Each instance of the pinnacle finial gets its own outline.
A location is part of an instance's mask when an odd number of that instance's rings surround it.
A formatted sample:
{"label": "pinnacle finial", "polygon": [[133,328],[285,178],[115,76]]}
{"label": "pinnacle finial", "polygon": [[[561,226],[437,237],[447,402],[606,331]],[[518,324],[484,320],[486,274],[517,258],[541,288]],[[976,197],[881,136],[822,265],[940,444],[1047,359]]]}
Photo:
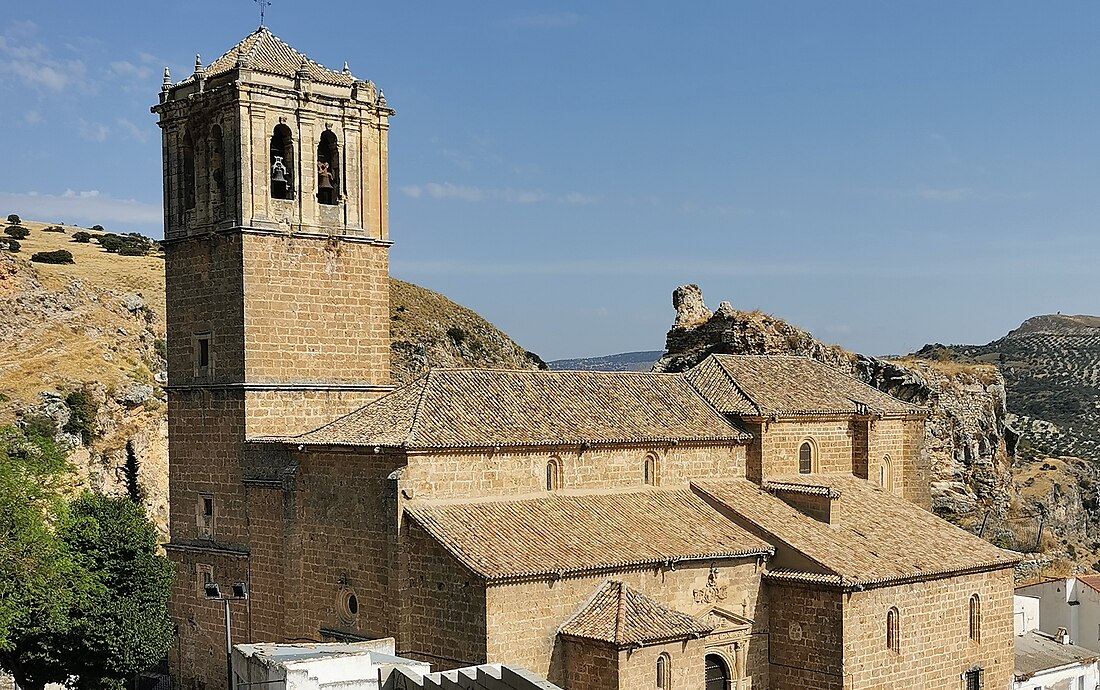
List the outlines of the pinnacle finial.
{"label": "pinnacle finial", "polygon": [[162,90],[166,91],[171,87],[172,83],[169,67],[166,65],[164,69],[162,86]]}
{"label": "pinnacle finial", "polygon": [[346,74],[351,74],[350,70],[349,65],[347,61],[344,61],[343,66],[343,73]]}
{"label": "pinnacle finial", "polygon": [[197,53],[195,61],[195,72],[200,73],[204,72],[203,65],[201,59],[201,55]]}
{"label": "pinnacle finial", "polygon": [[381,107],[386,107],[387,103],[386,98],[383,91],[379,89],[377,100],[377,105]]}
{"label": "pinnacle finial", "polygon": [[303,57],[299,68],[297,73],[299,78],[308,78],[309,75],[308,60],[307,58]]}

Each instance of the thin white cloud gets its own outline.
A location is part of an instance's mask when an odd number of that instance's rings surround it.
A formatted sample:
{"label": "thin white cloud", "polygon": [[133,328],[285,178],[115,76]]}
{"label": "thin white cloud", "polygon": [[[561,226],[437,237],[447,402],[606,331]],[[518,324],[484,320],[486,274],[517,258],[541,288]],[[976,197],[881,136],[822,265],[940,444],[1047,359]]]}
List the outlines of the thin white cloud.
{"label": "thin white cloud", "polygon": [[80,59],[60,60],[52,57],[49,50],[44,44],[31,41],[29,36],[34,33],[35,27],[32,23],[11,23],[0,37],[0,75],[7,75],[16,79],[39,91],[60,92],[70,87],[76,87],[83,91],[86,90],[87,69],[85,63]]}
{"label": "thin white cloud", "polygon": [[30,126],[34,126],[38,124],[42,121],[42,117],[38,110],[29,110],[24,112],[23,117],[24,123]]}
{"label": "thin white cloud", "polygon": [[1033,194],[1025,192],[1015,193],[984,191],[969,187],[948,187],[942,188],[923,186],[921,188],[907,192],[904,196],[940,203],[953,203],[969,201],[1021,200],[1033,198]]}
{"label": "thin white cloud", "polygon": [[122,118],[118,118],[115,122],[118,129],[124,135],[141,143],[147,142],[153,129],[140,127],[128,119]]}
{"label": "thin white cloud", "polygon": [[956,202],[969,200],[977,198],[977,192],[972,188],[966,187],[944,188],[932,188],[924,187],[912,193],[919,198],[930,201],[943,202]]}
{"label": "thin white cloud", "polygon": [[464,185],[457,185],[448,182],[442,183],[430,182],[422,185],[409,185],[401,188],[402,193],[411,198],[428,198],[436,200],[458,200],[472,202],[495,201],[524,204],[540,202],[546,200],[547,196],[544,192],[536,190],[520,190],[508,188],[488,188]]}
{"label": "thin white cloud", "polygon": [[727,204],[702,204],[688,200],[681,205],[681,209],[683,213],[691,215],[714,217],[741,217],[754,215],[755,211],[751,208]]}
{"label": "thin white cloud", "polygon": [[105,124],[97,122],[90,122],[83,119],[78,120],[78,131],[81,137],[89,141],[97,143],[102,143],[106,141],[110,133],[110,129]]}
{"label": "thin white cloud", "polygon": [[505,21],[509,26],[542,29],[553,29],[569,27],[579,24],[582,17],[575,13],[546,13],[517,16]]}
{"label": "thin white cloud", "polygon": [[59,195],[34,192],[0,192],[0,208],[11,209],[3,213],[16,213],[25,219],[51,223],[82,221],[85,225],[117,223],[161,225],[163,221],[163,210],[159,204],[150,204],[131,199],[118,199],[102,194],[97,190],[76,191],[70,189]]}
{"label": "thin white cloud", "polygon": [[570,205],[591,205],[599,202],[599,197],[591,195],[587,195],[577,192],[569,192],[562,197],[561,202]]}
{"label": "thin white cloud", "polygon": [[117,77],[139,81],[149,80],[155,73],[155,69],[147,63],[140,65],[124,60],[110,62],[109,70],[112,75]]}
{"label": "thin white cloud", "polygon": [[600,202],[600,197],[572,191],[560,196],[550,195],[540,190],[525,190],[509,188],[492,188],[453,184],[448,182],[442,183],[431,182],[426,184],[404,186],[399,189],[405,196],[416,199],[453,200],[472,202],[501,202],[519,204],[528,204],[544,202],[555,202],[568,205],[591,205]]}

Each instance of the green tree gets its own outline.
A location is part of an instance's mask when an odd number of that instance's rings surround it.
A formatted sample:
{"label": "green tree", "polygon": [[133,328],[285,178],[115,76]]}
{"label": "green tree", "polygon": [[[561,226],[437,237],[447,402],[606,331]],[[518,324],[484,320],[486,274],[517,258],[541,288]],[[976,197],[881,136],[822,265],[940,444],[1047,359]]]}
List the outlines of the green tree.
{"label": "green tree", "polygon": [[50,682],[63,683],[77,690],[122,690],[128,679],[159,661],[167,652],[173,634],[166,608],[172,580],[171,564],[157,553],[156,530],[145,516],[142,507],[125,498],[113,498],[87,492],[70,504],[65,498],[72,493],[73,474],[62,450],[49,438],[11,427],[0,428],[0,668],[12,673],[21,687],[36,690]]}
{"label": "green tree", "polygon": [[65,670],[76,679],[69,684],[79,690],[122,689],[130,678],[154,665],[167,654],[174,632],[166,609],[174,574],[171,564],[157,553],[157,533],[141,506],[125,498],[109,497],[88,492],[72,504],[59,536],[77,565],[86,574],[88,586],[75,599],[76,607],[70,612],[71,622],[59,640]]}
{"label": "green tree", "polygon": [[64,682],[67,676],[54,649],[46,641],[68,626],[67,615],[73,604],[72,593],[80,588],[80,575],[64,544],[58,539],[55,527],[66,518],[67,508],[64,496],[71,486],[72,474],[63,452],[50,437],[8,426],[0,428],[0,667],[13,674],[23,688],[37,688],[49,682]]}

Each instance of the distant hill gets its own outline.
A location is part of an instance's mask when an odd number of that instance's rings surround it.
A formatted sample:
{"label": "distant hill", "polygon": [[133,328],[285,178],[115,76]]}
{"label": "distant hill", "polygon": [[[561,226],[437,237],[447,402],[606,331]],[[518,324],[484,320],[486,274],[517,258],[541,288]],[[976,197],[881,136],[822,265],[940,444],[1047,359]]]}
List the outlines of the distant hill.
{"label": "distant hill", "polygon": [[584,358],[554,360],[547,363],[551,370],[617,371],[649,371],[663,355],[663,351],[643,351]]}
{"label": "distant hill", "polygon": [[1055,314],[1032,317],[1000,339],[984,345],[928,345],[918,352],[919,356],[953,361],[997,364],[1004,375],[1008,394],[1008,411],[1016,417],[1009,424],[1023,436],[1022,452],[1035,456],[1071,456],[1100,462],[1100,316]]}

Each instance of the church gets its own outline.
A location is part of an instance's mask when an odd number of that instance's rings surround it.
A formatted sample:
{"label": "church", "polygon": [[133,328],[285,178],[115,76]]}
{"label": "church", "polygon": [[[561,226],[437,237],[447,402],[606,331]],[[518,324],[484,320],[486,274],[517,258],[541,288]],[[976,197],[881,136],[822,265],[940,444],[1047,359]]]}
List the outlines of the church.
{"label": "church", "polygon": [[926,413],[808,358],[713,355],[685,374],[438,369],[398,388],[390,380],[388,129],[395,112],[375,83],[317,64],[263,28],[178,83],[167,72],[155,112],[162,130],[168,330],[171,538],[165,549],[177,569],[171,609],[177,632],[169,663],[177,688],[207,690],[226,687],[223,604],[205,597],[205,585],[244,583],[250,596],[231,602],[233,642],[352,641],[394,636],[398,655],[428,662],[436,670],[497,661],[522,666],[569,690],[748,690],[910,688],[1008,688],[1013,669],[1012,570],[1018,558],[933,516],[921,450]]}

